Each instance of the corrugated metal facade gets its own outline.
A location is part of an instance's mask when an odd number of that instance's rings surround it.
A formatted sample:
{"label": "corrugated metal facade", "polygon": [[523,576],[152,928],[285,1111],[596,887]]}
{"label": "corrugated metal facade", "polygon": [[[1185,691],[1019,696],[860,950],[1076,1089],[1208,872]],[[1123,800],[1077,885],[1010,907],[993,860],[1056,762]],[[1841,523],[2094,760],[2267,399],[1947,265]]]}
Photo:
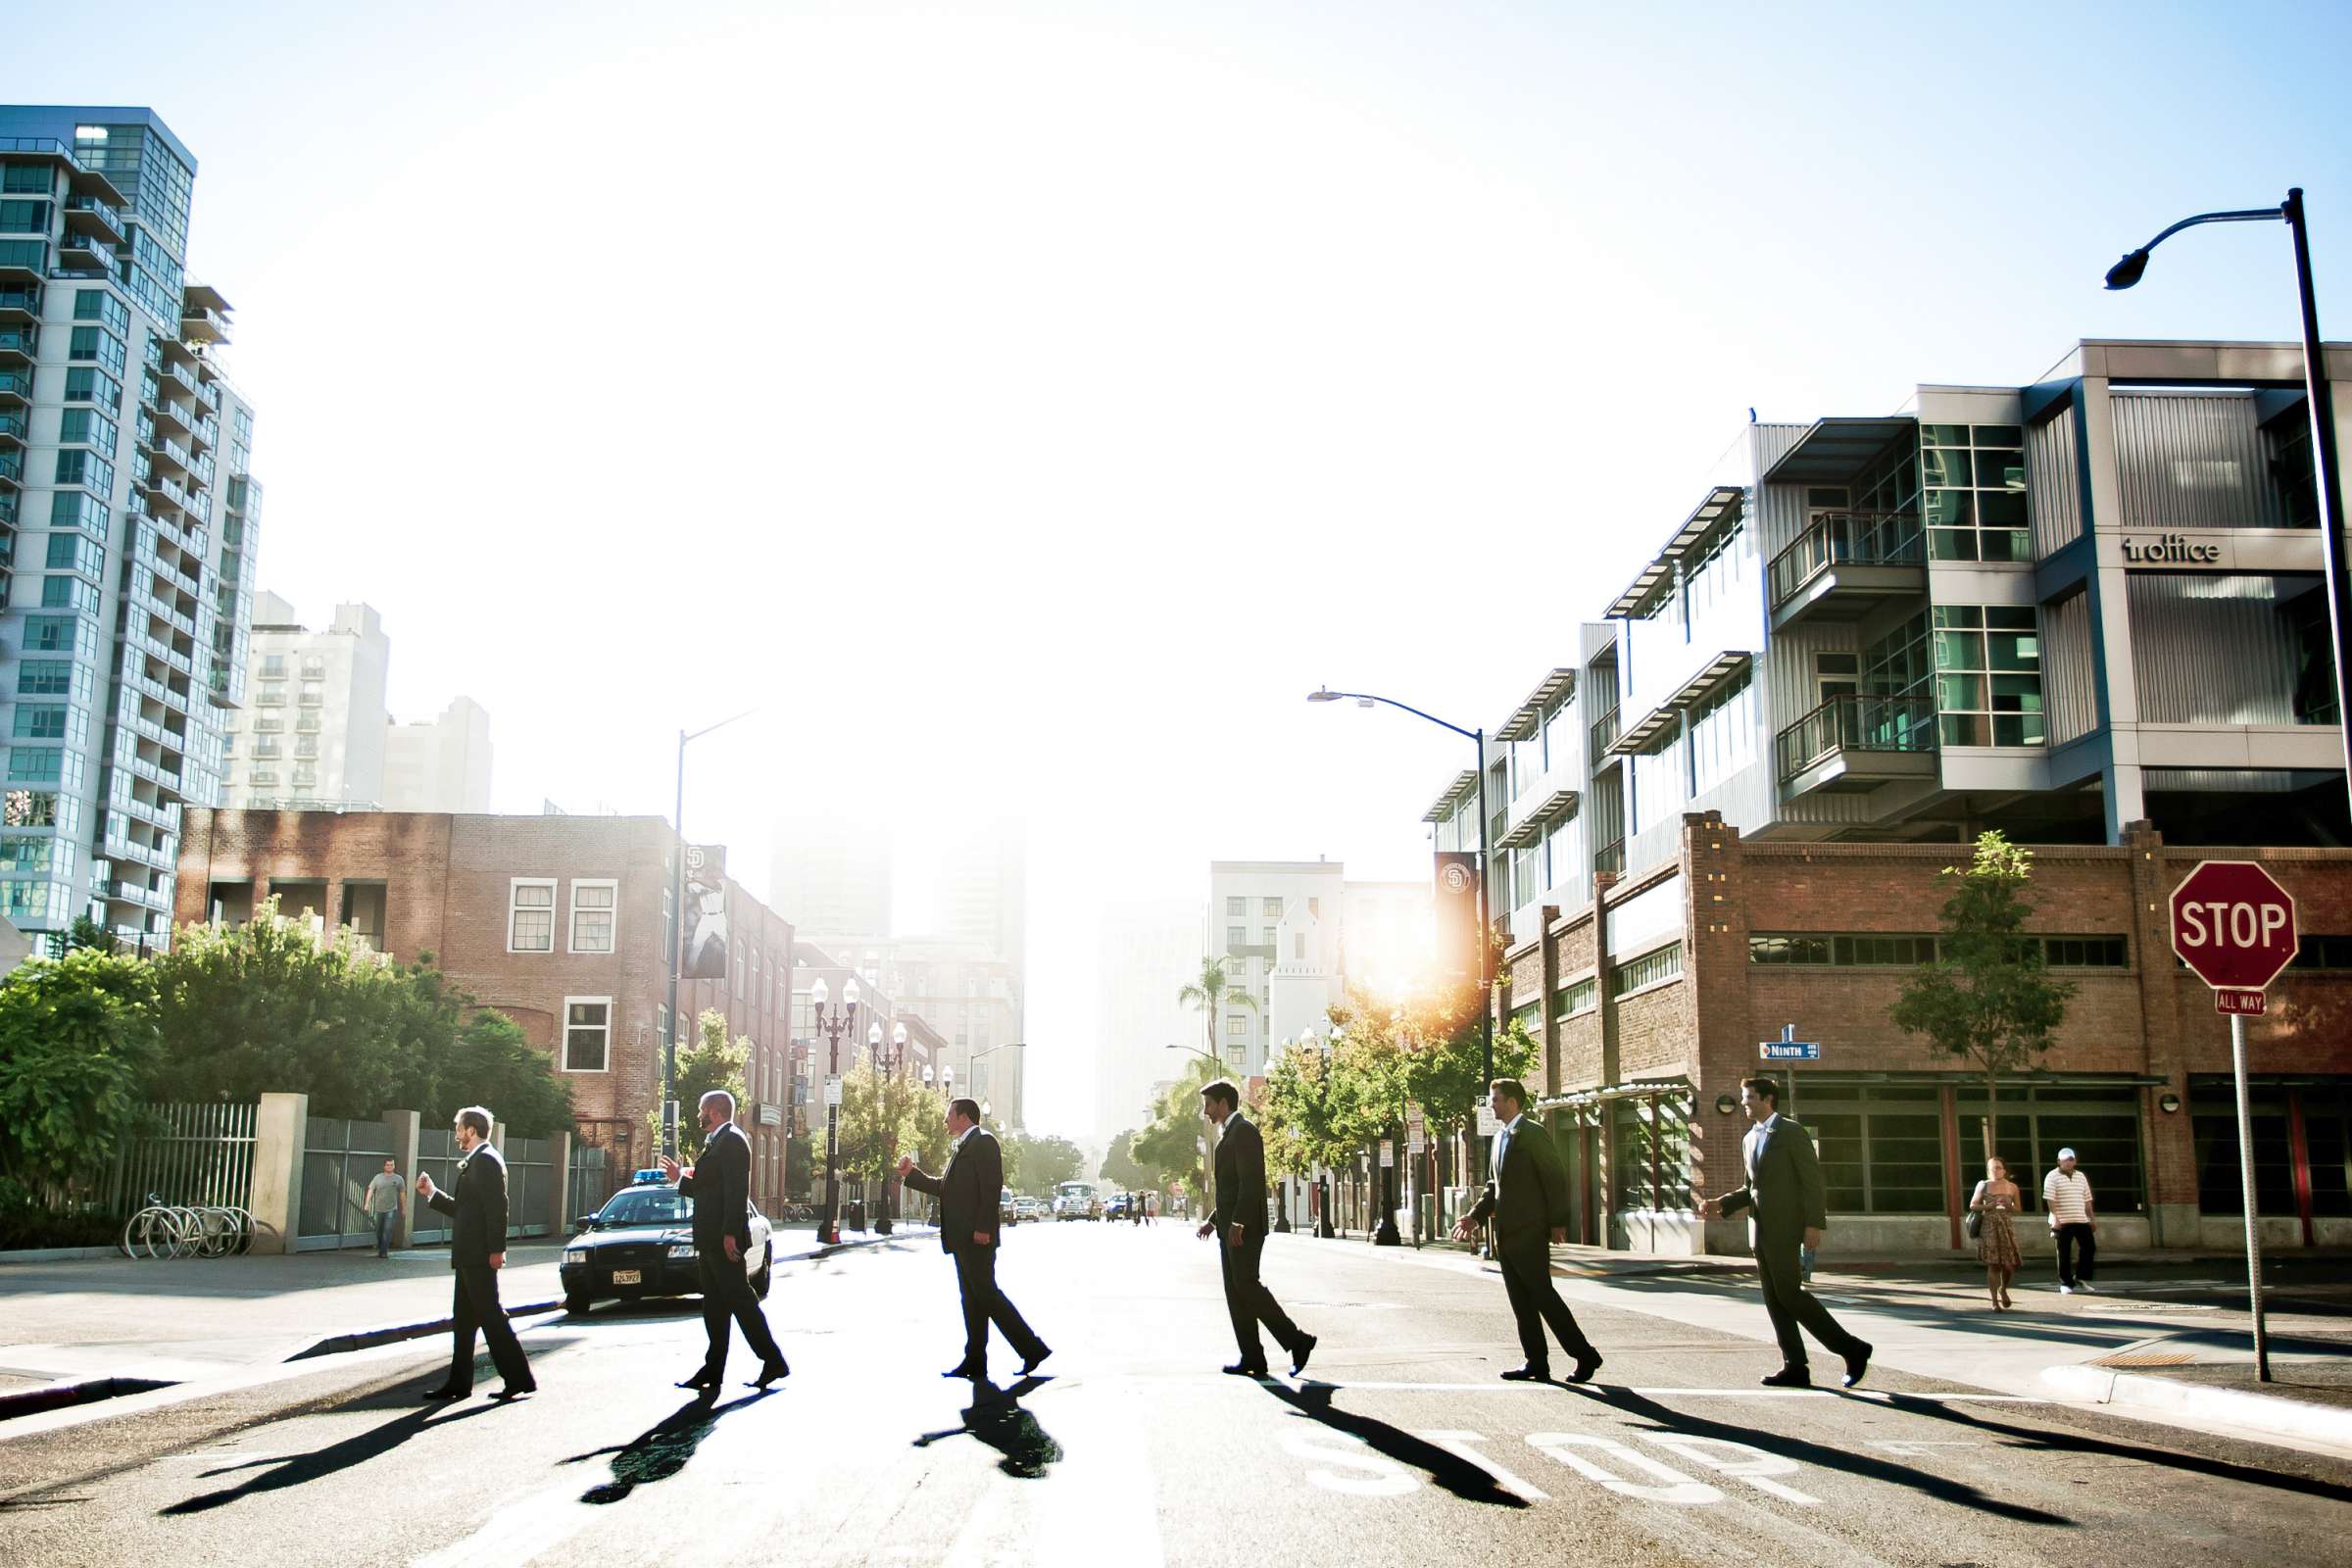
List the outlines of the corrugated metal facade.
{"label": "corrugated metal facade", "polygon": [[2271,478],[2255,399],[2251,393],[2171,393],[2116,391],[2111,400],[2119,474],[2122,525],[2132,528],[2282,527],[2290,525]]}
{"label": "corrugated metal facade", "polygon": [[2027,432],[2028,497],[2035,560],[2045,559],[2082,536],[2078,413],[2071,401],[2061,405],[2058,413]]}
{"label": "corrugated metal facade", "polygon": [[2138,707],[2142,720],[2161,723],[2292,724],[2294,694],[2301,658],[2295,635],[2280,606],[2311,586],[2309,579],[2236,574],[2134,572],[2128,576],[2129,611]]}
{"label": "corrugated metal facade", "polygon": [[2043,608],[2041,614],[2041,665],[2050,745],[2063,745],[2092,731],[2099,722],[2093,641],[2094,630],[2089,594],[2084,591]]}

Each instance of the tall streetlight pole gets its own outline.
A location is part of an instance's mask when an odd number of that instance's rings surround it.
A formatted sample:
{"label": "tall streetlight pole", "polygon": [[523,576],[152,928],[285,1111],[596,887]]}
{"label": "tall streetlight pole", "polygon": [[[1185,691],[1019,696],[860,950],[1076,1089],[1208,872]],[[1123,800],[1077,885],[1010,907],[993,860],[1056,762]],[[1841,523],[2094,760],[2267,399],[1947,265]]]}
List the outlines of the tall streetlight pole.
{"label": "tall streetlight pole", "polygon": [[844,986],[843,1006],[828,1017],[826,1009],[830,995],[829,984],[820,975],[810,986],[811,1014],[817,1027],[824,1031],[829,1041],[828,1071],[826,1086],[826,1155],[824,1215],[817,1236],[822,1245],[839,1245],[837,1157],[838,1104],[835,1091],[838,1078],[838,1053],[841,1034],[854,1026],[859,996],[858,981],[853,975]]}
{"label": "tall streetlight pole", "polygon": [[2352,792],[2352,586],[2348,586],[2342,545],[2344,514],[2330,383],[2326,368],[2317,314],[2302,188],[2296,187],[2276,207],[2216,212],[2194,216],[2170,225],[2141,247],[2125,255],[2105,275],[2108,290],[2127,290],[2141,280],[2152,251],[2166,239],[2184,228],[2215,222],[2284,221],[2290,232],[2297,275],[2308,409],[2312,424],[2324,568],[2327,576],[2339,733],[2345,758],[2347,790]]}
{"label": "tall streetlight pole", "polygon": [[[905,1061],[908,1038],[905,1023],[901,1021],[894,1024],[891,1036],[889,1056],[883,1068],[881,1081],[877,1086],[877,1105],[883,1103],[881,1096],[890,1093],[898,1072]],[[894,1227],[891,1206],[892,1182],[889,1169],[891,1156],[895,1155],[896,1149],[886,1148],[880,1199],[881,1211],[875,1226],[876,1233],[885,1236],[893,1234]]]}
{"label": "tall streetlight pole", "polygon": [[[1466,729],[1398,701],[1367,694],[1337,692],[1321,687],[1306,698],[1311,704],[1350,700],[1365,708],[1381,705],[1396,708],[1473,742],[1476,752],[1477,809],[1479,836],[1478,918],[1478,956],[1481,991],[1482,1084],[1491,1082],[1494,1076],[1494,985],[1492,971],[1492,922],[1489,884],[1491,872],[1490,825],[1487,793],[1487,756],[1483,728]],[[1484,1163],[1485,1144],[1483,1137],[1476,1141]],[[1475,1119],[1476,1103],[1469,1108]]]}
{"label": "tall streetlight pole", "polygon": [[676,1098],[676,1041],[680,1030],[679,986],[685,952],[684,885],[686,851],[683,823],[685,751],[688,743],[760,711],[757,707],[691,733],[680,729],[677,744],[673,865],[673,894],[670,930],[671,957],[667,991],[669,1023],[662,1044],[662,1153],[674,1158],[678,1152],[679,1108]]}

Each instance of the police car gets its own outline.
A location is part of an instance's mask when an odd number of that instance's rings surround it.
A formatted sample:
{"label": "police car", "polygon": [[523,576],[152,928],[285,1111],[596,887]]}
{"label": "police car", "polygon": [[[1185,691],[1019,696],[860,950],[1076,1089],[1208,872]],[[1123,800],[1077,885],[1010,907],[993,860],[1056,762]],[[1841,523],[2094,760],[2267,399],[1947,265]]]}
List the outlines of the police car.
{"label": "police car", "polygon": [[[584,1313],[594,1301],[700,1294],[700,1284],[692,1225],[695,1199],[664,1179],[659,1167],[637,1170],[630,1186],[613,1195],[600,1210],[575,1221],[575,1234],[564,1247],[560,1271],[565,1309]],[[751,1249],[743,1260],[756,1294],[764,1298],[771,1283],[770,1223],[754,1205],[749,1215]]]}

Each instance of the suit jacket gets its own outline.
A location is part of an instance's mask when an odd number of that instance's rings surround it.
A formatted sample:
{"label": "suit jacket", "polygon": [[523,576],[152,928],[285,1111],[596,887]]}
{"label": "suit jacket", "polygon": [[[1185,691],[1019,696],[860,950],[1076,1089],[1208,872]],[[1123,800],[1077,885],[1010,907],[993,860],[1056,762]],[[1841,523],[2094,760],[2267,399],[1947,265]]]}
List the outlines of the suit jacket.
{"label": "suit jacket", "polygon": [[[1811,1139],[1801,1125],[1781,1114],[1756,1152],[1754,1170],[1748,1182],[1720,1200],[1726,1217],[1742,1209],[1751,1210],[1751,1240],[1760,1245],[1800,1245],[1806,1228],[1826,1229],[1826,1191]],[[1744,1163],[1747,1135],[1742,1135],[1741,1157]]]}
{"label": "suit jacket", "polygon": [[489,1255],[506,1251],[508,1213],[506,1171],[500,1152],[485,1142],[476,1146],[459,1166],[454,1193],[437,1188],[428,1201],[432,1208],[455,1219],[451,1253],[452,1267],[487,1266]]}
{"label": "suit jacket", "polygon": [[1567,1178],[1549,1131],[1530,1117],[1524,1117],[1506,1143],[1499,1180],[1490,1179],[1468,1217],[1473,1224],[1495,1218],[1498,1242],[1505,1247],[1548,1246],[1552,1231],[1567,1228],[1572,1217]]}
{"label": "suit jacket", "polygon": [[979,1249],[973,1235],[986,1232],[990,1249],[1001,1243],[1002,1151],[997,1139],[984,1128],[974,1127],[956,1149],[943,1174],[935,1177],[913,1168],[904,1177],[905,1185],[941,1200],[941,1240],[943,1250],[951,1253]]}
{"label": "suit jacket", "polygon": [[1245,1243],[1261,1241],[1267,1233],[1265,1161],[1261,1130],[1237,1109],[1223,1124],[1214,1158],[1217,1202],[1213,1218],[1220,1233],[1238,1222],[1245,1230]]}
{"label": "suit jacket", "polygon": [[699,1252],[723,1256],[723,1241],[731,1234],[747,1255],[752,1245],[749,1192],[751,1150],[741,1131],[731,1120],[712,1133],[691,1172],[681,1175],[678,1191],[695,1199],[692,1234]]}

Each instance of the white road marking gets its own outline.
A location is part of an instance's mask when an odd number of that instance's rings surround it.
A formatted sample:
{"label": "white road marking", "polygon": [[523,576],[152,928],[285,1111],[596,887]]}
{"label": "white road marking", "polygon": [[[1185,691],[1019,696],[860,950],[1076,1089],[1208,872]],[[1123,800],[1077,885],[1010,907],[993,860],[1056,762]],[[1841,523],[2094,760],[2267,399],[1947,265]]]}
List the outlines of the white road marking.
{"label": "white road marking", "polygon": [[[1530,1434],[1526,1441],[1540,1451],[1613,1492],[1642,1500],[1683,1505],[1706,1504],[1722,1500],[1723,1494],[1718,1489],[1689,1477],[1611,1439],[1586,1434],[1546,1432]],[[1585,1449],[1596,1450],[1652,1477],[1655,1484],[1631,1481],[1584,1456]]]}
{"label": "white road marking", "polygon": [[1736,1478],[1769,1494],[1804,1506],[1818,1506],[1820,1499],[1769,1478],[1796,1474],[1800,1468],[1794,1460],[1733,1440],[1643,1432],[1644,1439],[1692,1462]]}
{"label": "white road marking", "polygon": [[1420,1432],[1414,1435],[1475,1465],[1490,1475],[1498,1485],[1532,1502],[1549,1500],[1549,1494],[1514,1473],[1472,1446],[1488,1441],[1483,1433],[1455,1430],[1433,1430]]}
{"label": "white road marking", "polygon": [[1412,1494],[1421,1482],[1403,1466],[1372,1449],[1362,1439],[1335,1430],[1316,1427],[1304,1430],[1295,1429],[1285,1433],[1281,1444],[1287,1452],[1328,1466],[1344,1466],[1357,1474],[1332,1468],[1309,1469],[1306,1479],[1323,1490],[1351,1495],[1393,1497]]}

